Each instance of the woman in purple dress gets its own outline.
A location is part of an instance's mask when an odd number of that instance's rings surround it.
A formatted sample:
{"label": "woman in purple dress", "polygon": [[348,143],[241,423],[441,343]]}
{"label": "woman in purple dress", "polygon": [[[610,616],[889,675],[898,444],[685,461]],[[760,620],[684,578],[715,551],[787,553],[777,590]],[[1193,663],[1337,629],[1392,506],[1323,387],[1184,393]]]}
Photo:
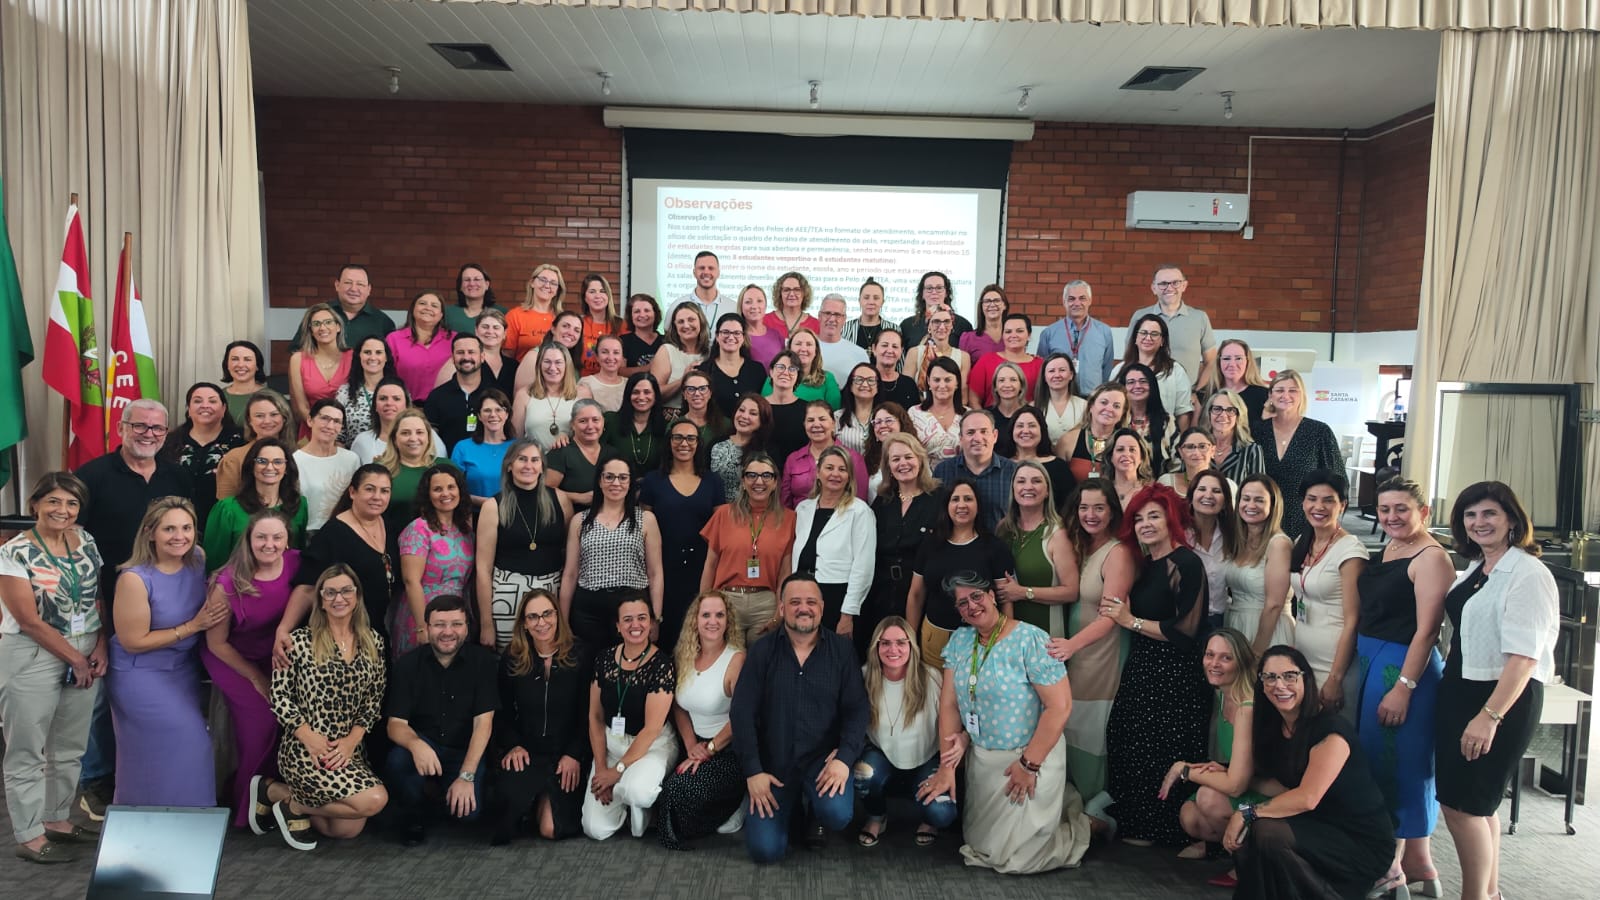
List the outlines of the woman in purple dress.
{"label": "woman in purple dress", "polygon": [[274,755],[280,728],[270,706],[271,658],[274,635],[283,616],[300,564],[299,551],[289,548],[290,522],[280,510],[259,511],[247,523],[243,539],[217,574],[209,595],[213,602],[220,598],[230,610],[230,616],[208,629],[200,657],[216,689],[223,695],[232,721],[237,764],[231,795],[236,803],[234,824],[240,828],[249,824],[251,778],[257,775],[278,776]]}
{"label": "woman in purple dress", "polygon": [[115,632],[109,643],[109,701],[117,740],[116,769],[119,776],[113,803],[124,805],[210,807],[216,802],[213,754],[201,704],[200,666],[194,655],[200,633],[225,620],[230,613],[225,599],[206,601],[204,557],[197,543],[195,512],[189,500],[168,496],[151,503],[139,527],[130,559],[120,567],[113,609]]}

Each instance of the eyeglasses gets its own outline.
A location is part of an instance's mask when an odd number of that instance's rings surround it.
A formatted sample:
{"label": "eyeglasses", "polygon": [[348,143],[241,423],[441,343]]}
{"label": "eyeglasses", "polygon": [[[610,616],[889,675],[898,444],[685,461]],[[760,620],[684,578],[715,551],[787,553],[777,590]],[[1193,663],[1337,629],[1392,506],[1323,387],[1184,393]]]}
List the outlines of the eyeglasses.
{"label": "eyeglasses", "polygon": [[343,425],[343,417],[334,416],[327,413],[322,413],[314,417],[316,421],[327,424],[336,425]]}
{"label": "eyeglasses", "polygon": [[930,321],[929,328],[948,327],[952,326],[953,320],[947,319],[935,319]]}
{"label": "eyeglasses", "polygon": [[975,592],[963,598],[955,598],[955,606],[959,609],[974,609],[981,608],[986,596],[983,592]]}
{"label": "eyeglasses", "polygon": [[1212,449],[1214,445],[1208,444],[1186,443],[1179,446],[1180,451],[1191,452],[1197,452]]}
{"label": "eyeglasses", "polygon": [[1238,412],[1235,408],[1219,406],[1214,406],[1209,408],[1209,413],[1214,416],[1219,415],[1225,415],[1238,416]]}
{"label": "eyeglasses", "polygon": [[744,332],[737,330],[718,330],[716,334],[721,338],[744,338]]}
{"label": "eyeglasses", "polygon": [[837,318],[841,319],[846,317],[846,313],[834,311],[822,311],[819,317],[822,319],[832,319]]}
{"label": "eyeglasses", "polygon": [[985,298],[981,301],[981,305],[985,306],[996,305],[1003,305],[1004,301],[997,297],[988,297],[990,298]]}
{"label": "eyeglasses", "polygon": [[337,325],[336,321],[332,319],[324,319],[320,320],[315,320],[310,323],[312,328],[332,327]]}
{"label": "eyeglasses", "polygon": [[1145,331],[1141,330],[1136,333],[1136,337],[1140,339],[1158,339],[1162,337],[1161,332],[1157,331]]}
{"label": "eyeglasses", "polygon": [[858,376],[850,379],[850,385],[858,387],[872,386],[876,386],[878,379],[874,376],[866,377]]}
{"label": "eyeglasses", "polygon": [[1129,377],[1123,383],[1125,388],[1131,388],[1136,386],[1148,388],[1150,383],[1142,377],[1134,378]]}
{"label": "eyeglasses", "polygon": [[780,289],[780,294],[803,294],[803,289],[796,286],[787,286]]}
{"label": "eyeglasses", "polygon": [[605,472],[599,478],[605,483],[625,483],[631,480],[631,473],[627,473]]}
{"label": "eyeglasses", "polygon": [[923,294],[940,293],[946,293],[947,289],[941,285],[936,285],[930,284],[923,287]]}
{"label": "eyeglasses", "polygon": [[559,287],[561,283],[557,280],[552,278],[541,277],[534,279],[536,284],[546,287]]}
{"label": "eyeglasses", "polygon": [[122,423],[132,432],[139,435],[143,435],[148,434],[157,437],[161,437],[168,433],[169,429],[167,426],[158,424],[136,423]]}
{"label": "eyeglasses", "polygon": [[787,363],[773,364],[769,369],[769,373],[796,373],[799,371],[798,367]]}
{"label": "eyeglasses", "polygon": [[692,444],[698,442],[699,438],[697,434],[691,433],[689,434],[672,434],[669,438],[670,443],[677,444]]}
{"label": "eyeglasses", "polygon": [[321,595],[325,600],[344,599],[353,599],[357,594],[357,590],[353,585],[340,588],[322,588]]}
{"label": "eyeglasses", "polygon": [[1178,280],[1171,280],[1154,282],[1154,287],[1160,290],[1171,290],[1181,285],[1186,284],[1186,279],[1180,279]]}
{"label": "eyeglasses", "polygon": [[696,394],[707,393],[712,389],[707,385],[697,385],[693,386],[687,386],[682,389],[683,394]]}
{"label": "eyeglasses", "polygon": [[742,473],[742,478],[747,481],[760,482],[771,482],[775,481],[777,477],[776,473],[770,472],[763,472],[747,471]]}
{"label": "eyeglasses", "polygon": [[256,457],[252,461],[256,466],[272,468],[285,468],[287,464],[287,460],[283,458],[277,458]]}
{"label": "eyeglasses", "polygon": [[1272,685],[1280,682],[1288,687],[1298,684],[1302,680],[1303,672],[1298,670],[1291,670],[1281,673],[1262,672],[1259,679],[1263,685]]}
{"label": "eyeglasses", "polygon": [[539,622],[553,620],[557,614],[557,610],[550,609],[543,612],[530,612],[524,615],[524,620],[530,622]]}
{"label": "eyeglasses", "polygon": [[882,417],[871,420],[871,425],[876,428],[895,426],[899,426],[897,420],[892,417]]}

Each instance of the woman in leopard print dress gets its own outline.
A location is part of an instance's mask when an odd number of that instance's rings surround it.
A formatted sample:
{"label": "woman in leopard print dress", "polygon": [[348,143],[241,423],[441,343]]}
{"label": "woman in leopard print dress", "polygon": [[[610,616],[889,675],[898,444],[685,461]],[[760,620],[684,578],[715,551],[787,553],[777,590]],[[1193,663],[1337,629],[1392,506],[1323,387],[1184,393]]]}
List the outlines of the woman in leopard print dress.
{"label": "woman in leopard print dress", "polygon": [[324,571],[317,581],[309,625],[291,632],[290,667],[272,672],[271,705],[284,730],[277,763],[285,781],[275,782],[258,776],[250,785],[254,808],[249,824],[258,835],[277,827],[290,847],[306,851],[317,847],[313,830],[329,837],[352,838],[387,804],[388,794],[369,764],[362,744],[366,734],[379,723],[386,676],[381,638],[370,628],[358,581],[350,567],[338,563]]}

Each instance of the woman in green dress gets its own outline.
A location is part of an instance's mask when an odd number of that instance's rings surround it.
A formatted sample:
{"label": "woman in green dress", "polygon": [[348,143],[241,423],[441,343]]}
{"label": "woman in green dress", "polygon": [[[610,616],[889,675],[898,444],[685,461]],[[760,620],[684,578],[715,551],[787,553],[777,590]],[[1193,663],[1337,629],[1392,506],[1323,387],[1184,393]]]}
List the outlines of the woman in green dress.
{"label": "woman in green dress", "polygon": [[289,445],[278,438],[260,438],[250,445],[242,472],[239,493],[216,502],[208,516],[203,539],[207,572],[214,572],[226,562],[241,538],[245,535],[250,517],[263,509],[280,509],[290,520],[290,546],[303,550],[309,507],[299,488],[299,475]]}
{"label": "woman in green dress", "polygon": [[1079,578],[1075,559],[1052,498],[1051,476],[1042,464],[1031,459],[1017,463],[1012,482],[1011,499],[1006,514],[996,527],[996,536],[1007,543],[1015,560],[1015,570],[1010,576],[997,579],[996,590],[1003,608],[1015,618],[1033,625],[1055,638],[1066,635],[1064,607],[1077,600]]}

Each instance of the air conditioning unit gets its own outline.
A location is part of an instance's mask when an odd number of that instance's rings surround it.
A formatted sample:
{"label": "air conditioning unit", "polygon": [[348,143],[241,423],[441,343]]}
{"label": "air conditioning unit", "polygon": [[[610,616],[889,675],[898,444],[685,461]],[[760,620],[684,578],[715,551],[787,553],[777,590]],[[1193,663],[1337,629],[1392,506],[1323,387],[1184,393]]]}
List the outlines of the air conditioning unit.
{"label": "air conditioning unit", "polygon": [[1127,194],[1126,227],[1131,228],[1162,230],[1208,231],[1240,231],[1249,219],[1248,197],[1244,194],[1185,192],[1137,191]]}

